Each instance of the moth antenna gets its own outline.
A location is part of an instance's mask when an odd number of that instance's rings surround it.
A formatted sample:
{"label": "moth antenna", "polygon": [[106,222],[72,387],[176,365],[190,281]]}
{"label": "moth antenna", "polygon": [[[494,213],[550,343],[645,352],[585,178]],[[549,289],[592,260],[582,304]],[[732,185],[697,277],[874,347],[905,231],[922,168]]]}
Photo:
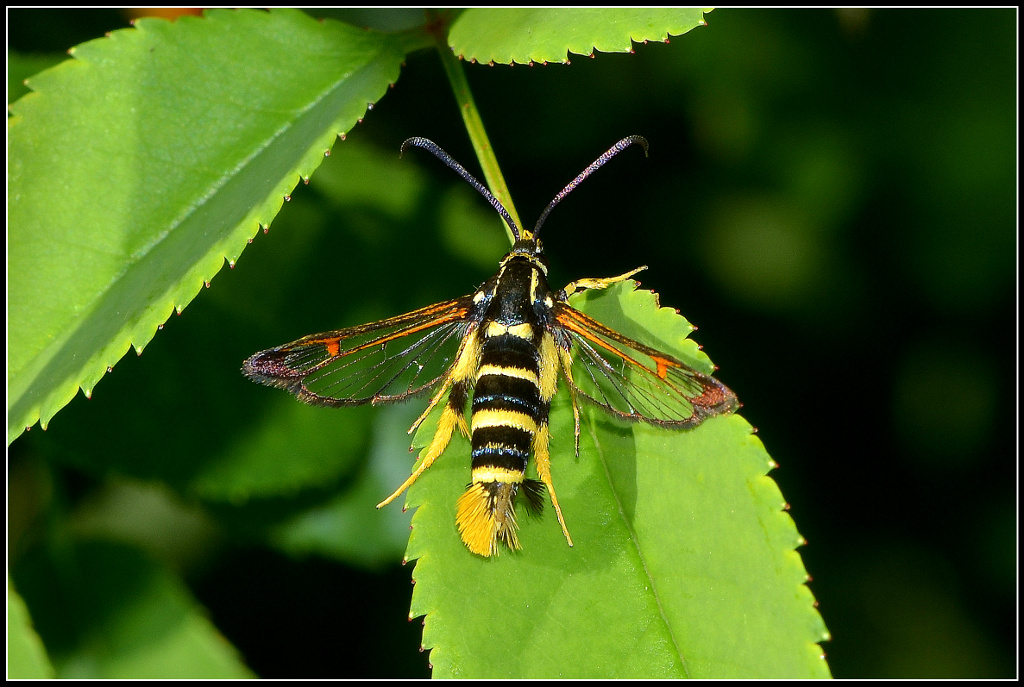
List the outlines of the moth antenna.
{"label": "moth antenna", "polygon": [[452,169],[477,190],[498,212],[510,228],[516,240],[520,239],[520,232],[513,219],[497,198],[494,197],[488,189],[475,178],[460,164],[436,144],[430,140],[422,137],[412,137],[401,143],[400,156],[411,146],[420,147],[430,152]]}
{"label": "moth antenna", "polygon": [[646,157],[648,153],[649,144],[642,136],[632,135],[620,140],[592,163],[561,191],[554,198],[540,216],[531,234],[536,237],[542,225],[553,208],[586,178],[620,152],[634,144],[638,144],[642,146]]}

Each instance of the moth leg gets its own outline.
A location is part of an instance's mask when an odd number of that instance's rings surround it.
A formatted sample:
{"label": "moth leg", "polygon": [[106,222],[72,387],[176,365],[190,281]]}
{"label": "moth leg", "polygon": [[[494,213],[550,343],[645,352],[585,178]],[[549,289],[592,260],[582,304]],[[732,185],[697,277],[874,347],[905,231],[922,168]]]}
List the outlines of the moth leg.
{"label": "moth leg", "polygon": [[475,379],[480,359],[480,346],[479,335],[476,330],[471,330],[463,340],[455,362],[446,381],[432,399],[427,409],[414,424],[410,432],[416,429],[429,413],[439,402],[447,389],[448,398],[439,420],[437,429],[419,466],[395,492],[375,507],[379,509],[393,501],[414,483],[418,478],[446,449],[456,426],[466,437],[471,436],[465,418],[465,411],[471,380]]}
{"label": "moth leg", "polygon": [[[456,355],[456,363],[452,366],[451,371],[441,387],[431,400],[426,408],[409,429],[407,433],[412,434],[422,423],[443,397],[448,389],[460,383],[467,384],[474,378],[479,364],[480,352],[478,332],[474,329],[468,332],[464,338]],[[464,417],[464,399],[458,415],[458,426],[464,437],[470,438],[470,431]],[[462,396],[466,396],[468,392],[464,389]]]}
{"label": "moth leg", "polygon": [[576,386],[572,376],[571,368],[572,364],[572,358],[569,351],[559,347],[558,354],[562,369],[567,381],[567,386],[570,392],[574,418],[575,456],[579,458],[580,430],[580,414],[576,392]]}
{"label": "moth leg", "polygon": [[565,523],[552,482],[550,467],[549,442],[550,436],[548,426],[545,422],[538,430],[534,437],[533,448],[536,460],[538,476],[547,488],[560,525],[569,546],[573,546],[572,540]]}
{"label": "moth leg", "polygon": [[615,277],[607,278],[586,278],[575,281],[566,286],[563,290],[564,295],[567,298],[578,290],[587,289],[602,289],[607,288],[615,283],[623,281],[631,277],[641,271],[647,269],[647,266],[642,266],[631,271]]}
{"label": "moth leg", "polygon": [[[419,427],[429,414],[437,405],[447,392],[454,385],[450,376],[438,391],[432,398],[430,402],[424,411],[417,419],[406,433],[411,434]],[[458,412],[456,420],[460,431],[466,438],[470,438],[470,431],[465,419],[464,412]]]}
{"label": "moth leg", "polygon": [[[387,498],[375,507],[379,509],[389,504],[399,496],[415,482],[421,474],[431,466],[435,459],[441,455],[447,447],[456,426],[465,427],[464,410],[464,403],[460,406],[453,405],[451,395],[438,422],[438,427],[426,452],[419,466],[401,486]],[[454,387],[451,394],[455,393]]]}
{"label": "moth leg", "polygon": [[[609,278],[586,278],[574,281],[566,286],[559,295],[561,300],[565,300],[578,290],[589,289],[602,289],[607,288],[616,283],[623,281],[644,270],[648,267],[642,266],[618,276]],[[571,394],[574,417],[575,437],[575,455],[579,458],[580,426],[580,414],[576,392],[576,387],[571,373],[572,357],[568,350],[559,347],[558,353],[562,368],[567,380]]]}

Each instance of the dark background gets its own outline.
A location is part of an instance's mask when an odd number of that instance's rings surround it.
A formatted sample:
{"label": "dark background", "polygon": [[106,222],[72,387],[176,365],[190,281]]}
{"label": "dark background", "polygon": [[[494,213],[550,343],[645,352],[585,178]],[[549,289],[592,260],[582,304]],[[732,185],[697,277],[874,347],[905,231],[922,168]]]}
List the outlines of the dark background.
{"label": "dark background", "polygon": [[[546,225],[544,237],[556,284],[650,265],[641,280],[700,327],[696,335],[780,468],[773,473],[809,546],[800,549],[833,641],[823,646],[835,677],[1012,677],[1016,669],[1016,10],[714,11],[706,26],[626,55],[571,56],[571,66],[464,66],[507,182],[527,226],[564,184],[617,139],[638,132],[651,141],[650,159],[615,160],[562,203]],[[373,254],[342,260],[360,220],[358,213],[328,208],[315,184],[297,189],[266,237],[260,235],[233,271],[225,271],[139,357],[127,356],[88,404],[77,397],[44,432],[33,431],[9,447],[9,539],[12,570],[32,543],[32,522],[47,506],[24,499],[42,471],[71,504],[104,488],[107,479],[61,453],[81,427],[103,422],[105,397],[160,396],[165,379],[189,374],[167,366],[215,363],[232,368],[220,392],[190,401],[201,407],[260,397],[261,390],[232,377],[239,361],[259,348],[336,324],[309,283],[279,284],[270,279],[280,250],[320,212],[303,276],[330,270],[346,290],[380,290],[392,314],[467,292],[494,271],[448,250],[433,221],[432,200],[460,181],[425,154],[407,162],[429,171],[432,195],[423,199],[423,218]],[[218,627],[260,676],[398,677],[428,674],[418,621],[408,623],[409,570],[396,563],[374,570],[315,556],[288,556],[251,533],[238,537],[229,530],[184,575]],[[436,54],[411,54],[398,82],[347,139],[393,151],[410,135],[431,137],[475,173],[478,168]],[[116,10],[9,10],[9,49],[47,55],[128,24]],[[253,335],[252,313],[276,296],[310,332],[283,326],[277,339]],[[208,348],[178,355],[199,329]],[[244,425],[225,422],[220,433],[244,432]],[[108,431],[117,434],[121,419],[111,416]]]}

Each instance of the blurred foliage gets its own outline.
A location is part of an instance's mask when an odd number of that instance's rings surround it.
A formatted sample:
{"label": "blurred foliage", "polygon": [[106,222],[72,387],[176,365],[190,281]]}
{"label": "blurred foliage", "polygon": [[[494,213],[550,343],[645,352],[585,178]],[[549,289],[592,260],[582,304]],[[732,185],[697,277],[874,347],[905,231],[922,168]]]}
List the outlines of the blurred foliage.
{"label": "blurred foliage", "polygon": [[[637,45],[635,55],[571,56],[571,65],[465,68],[520,214],[532,219],[596,151],[627,134],[640,133],[651,141],[651,157],[635,176],[597,175],[560,206],[544,231],[555,283],[650,265],[642,280],[701,327],[698,334],[781,469],[772,473],[810,544],[801,551],[833,641],[824,646],[836,677],[1009,677],[1014,674],[1016,597],[1015,324],[1016,204],[1016,10],[714,11],[706,27],[666,44]],[[239,261],[154,339],[140,358],[128,355],[87,400],[76,397],[44,434],[36,428],[8,449],[8,552],[14,581],[31,608],[33,571],[63,552],[33,549],[40,533],[55,528],[136,545],[181,574],[217,626],[261,677],[336,676],[337,646],[347,646],[348,676],[426,676],[426,656],[418,653],[419,623],[407,623],[409,571],[399,568],[402,533],[387,564],[347,541],[324,553],[303,545],[310,529],[361,510],[332,502],[338,489],[366,470],[387,485],[408,468],[379,443],[401,444],[405,407],[322,422],[362,428],[349,442],[370,445],[370,460],[354,460],[325,475],[321,490],[294,500],[267,499],[237,515],[229,497],[216,507],[181,502],[158,488],[78,471],[88,456],[107,453],[110,465],[142,411],[164,422],[153,461],[251,442],[264,392],[236,374],[241,360],[255,350],[306,333],[392,314],[468,291],[489,276],[504,247],[499,226],[447,170],[430,167],[425,178],[403,162],[373,180],[346,172],[346,158],[366,148],[395,151],[406,136],[427,136],[475,170],[464,130],[436,55],[426,51],[411,55],[395,88],[370,113]],[[124,15],[101,10],[9,10],[9,48],[48,62],[71,46],[127,24]],[[181,593],[149,564],[97,543],[90,551],[121,557],[133,580],[156,579],[154,593]],[[410,22],[409,13],[362,12],[355,21]],[[406,524],[397,518],[371,537],[387,542]],[[336,205],[337,189],[367,199],[354,207]],[[201,619],[183,605],[180,616],[205,632]],[[466,249],[466,234],[479,238],[479,253]]]}

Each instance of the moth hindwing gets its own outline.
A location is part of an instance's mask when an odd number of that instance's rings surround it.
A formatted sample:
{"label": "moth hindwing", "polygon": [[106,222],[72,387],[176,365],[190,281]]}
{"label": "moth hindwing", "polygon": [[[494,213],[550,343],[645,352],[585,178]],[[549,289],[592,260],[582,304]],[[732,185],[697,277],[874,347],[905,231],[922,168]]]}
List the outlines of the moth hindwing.
{"label": "moth hindwing", "polygon": [[[445,450],[457,429],[471,441],[471,482],[457,502],[456,527],[468,550],[485,557],[498,553],[498,542],[519,549],[516,501],[523,497],[529,510],[540,510],[546,489],[569,547],[573,545],[553,484],[549,445],[549,410],[561,376],[573,402],[577,454],[579,443],[579,401],[591,404],[620,419],[682,429],[695,427],[709,417],[732,412],[739,406],[736,396],[715,378],[663,352],[621,334],[569,305],[569,296],[586,289],[603,289],[632,277],[644,267],[614,277],[580,279],[555,292],[548,284],[548,263],[538,234],[550,211],[583,180],[624,149],[637,143],[646,151],[648,142],[637,135],[620,140],[569,183],[544,210],[532,231],[521,231],[498,199],[433,142],[423,138],[409,138],[401,147],[419,146],[434,154],[480,192],[505,220],[517,240],[501,261],[497,273],[472,294],[376,322],[312,335],[255,354],[243,363],[242,373],[255,382],[287,390],[307,404],[333,406],[391,403],[430,393],[428,405],[409,431],[415,430],[434,408],[441,408],[437,428],[411,476],[377,507],[383,507],[401,495]],[[539,481],[526,478],[526,467],[532,454]]]}

